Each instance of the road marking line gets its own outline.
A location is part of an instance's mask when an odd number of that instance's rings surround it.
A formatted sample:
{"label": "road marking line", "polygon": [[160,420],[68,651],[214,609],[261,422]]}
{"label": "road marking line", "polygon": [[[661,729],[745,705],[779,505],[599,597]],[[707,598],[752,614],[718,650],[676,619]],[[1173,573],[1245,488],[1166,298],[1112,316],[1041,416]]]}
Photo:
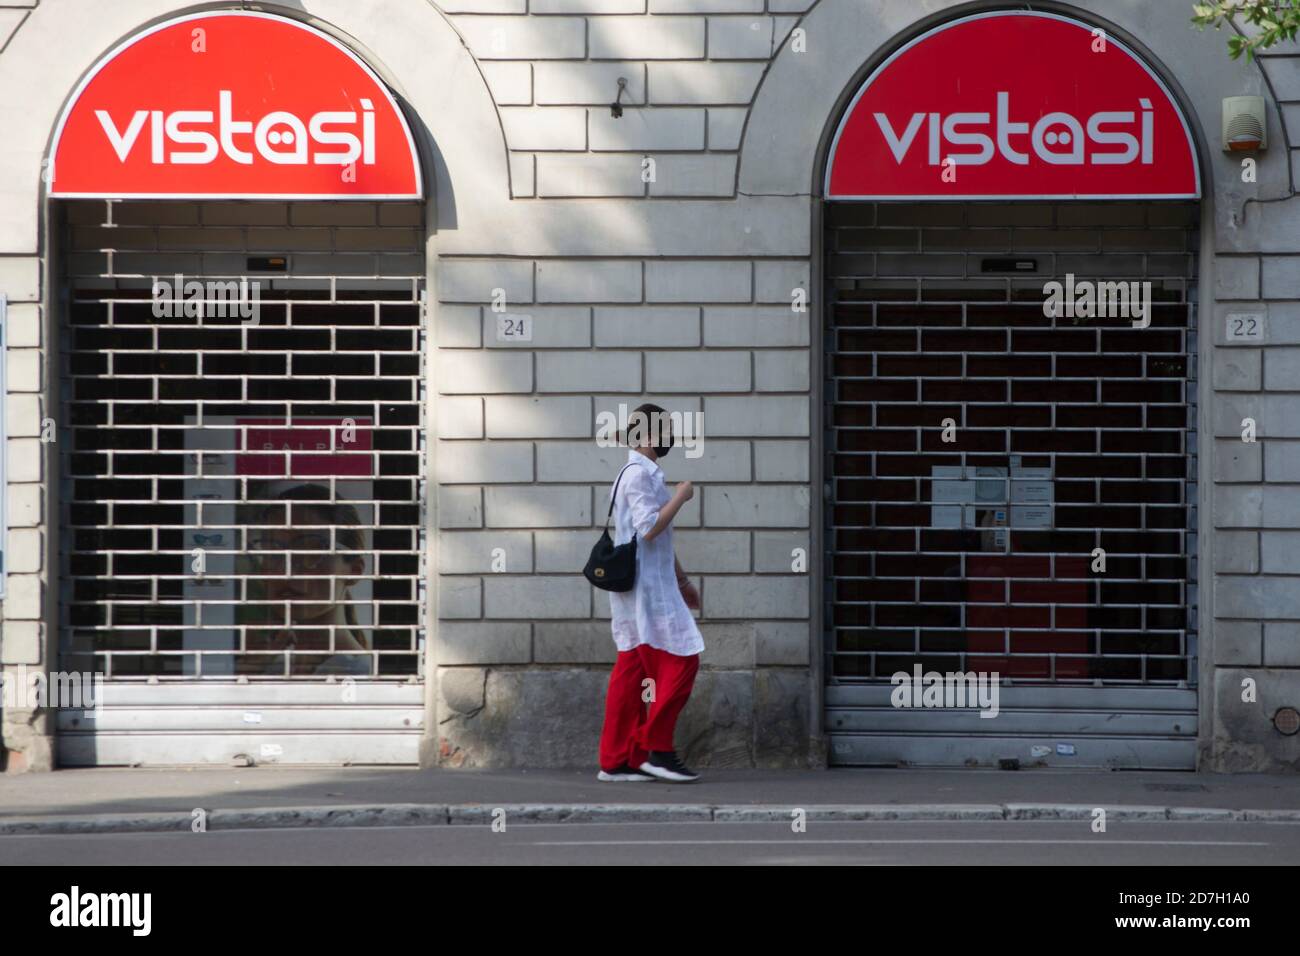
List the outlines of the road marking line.
{"label": "road marking line", "polygon": [[1194,847],[1215,846],[1272,846],[1267,842],[1223,841],[1189,841],[1101,840],[935,839],[893,840],[847,839],[838,840],[792,837],[779,840],[619,840],[597,841],[534,841],[529,845],[540,846],[622,846],[645,845],[787,845],[798,846],[812,844],[910,845],[925,844],[979,844],[1110,845],[1182,846]]}

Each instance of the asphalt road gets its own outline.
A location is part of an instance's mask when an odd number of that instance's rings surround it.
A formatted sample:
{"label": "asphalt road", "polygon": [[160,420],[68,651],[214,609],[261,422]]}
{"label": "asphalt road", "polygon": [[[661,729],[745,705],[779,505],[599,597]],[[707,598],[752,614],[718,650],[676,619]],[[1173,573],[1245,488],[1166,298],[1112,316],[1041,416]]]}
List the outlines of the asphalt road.
{"label": "asphalt road", "polygon": [[855,864],[868,865],[1294,865],[1300,861],[1300,824],[1184,822],[1110,824],[1106,833],[1093,833],[1087,821],[918,822],[810,823],[805,833],[794,833],[786,823],[516,824],[499,833],[482,826],[458,826],[220,831],[201,833],[0,836],[0,861],[12,865],[303,865],[592,864],[691,865],[730,864],[777,865]]}

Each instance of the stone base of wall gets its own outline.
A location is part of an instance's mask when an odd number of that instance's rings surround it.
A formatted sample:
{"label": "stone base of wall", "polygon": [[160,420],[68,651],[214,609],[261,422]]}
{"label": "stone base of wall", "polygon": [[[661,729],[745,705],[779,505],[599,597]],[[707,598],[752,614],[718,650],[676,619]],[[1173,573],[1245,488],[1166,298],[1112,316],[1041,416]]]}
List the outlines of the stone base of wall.
{"label": "stone base of wall", "polygon": [[47,718],[38,712],[28,711],[5,711],[0,726],[0,772],[13,773],[50,771],[55,769],[55,738],[47,732]]}
{"label": "stone base of wall", "polygon": [[[452,667],[438,669],[439,712],[436,736],[425,739],[421,749],[421,765],[449,768],[528,767],[595,768],[610,668],[546,667]],[[676,729],[677,751],[689,765],[701,768],[800,768],[825,766],[825,747],[809,740],[808,718],[810,693],[807,670],[799,668],[760,668],[749,670],[702,669]]]}
{"label": "stone base of wall", "polygon": [[[1284,669],[1219,667],[1214,674],[1215,699],[1212,735],[1202,751],[1201,769],[1213,772],[1300,772],[1300,734],[1288,736],[1279,733],[1273,723],[1274,714],[1282,707],[1300,708],[1300,672]],[[1253,701],[1242,699],[1248,688],[1242,683],[1248,679],[1253,681]]]}

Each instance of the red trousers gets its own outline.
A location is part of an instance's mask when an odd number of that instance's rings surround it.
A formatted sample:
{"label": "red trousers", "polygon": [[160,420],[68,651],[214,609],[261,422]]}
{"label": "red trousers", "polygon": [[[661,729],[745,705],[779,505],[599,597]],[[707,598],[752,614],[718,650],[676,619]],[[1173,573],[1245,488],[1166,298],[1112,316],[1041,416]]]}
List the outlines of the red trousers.
{"label": "red trousers", "polygon": [[649,751],[674,751],[674,730],[678,717],[692,690],[699,663],[699,655],[678,656],[645,644],[631,650],[619,652],[611,676],[607,693],[605,717],[599,751],[601,769],[612,771],[626,763],[635,768],[645,761]]}

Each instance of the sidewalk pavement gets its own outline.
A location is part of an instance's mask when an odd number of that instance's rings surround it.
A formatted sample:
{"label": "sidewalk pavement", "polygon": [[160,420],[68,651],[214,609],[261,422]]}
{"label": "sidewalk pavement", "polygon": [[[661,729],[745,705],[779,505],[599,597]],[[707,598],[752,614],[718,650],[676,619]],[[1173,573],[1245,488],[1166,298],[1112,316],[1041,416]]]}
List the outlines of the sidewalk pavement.
{"label": "sidewalk pavement", "polygon": [[796,808],[805,810],[809,820],[956,820],[1091,819],[1096,808],[1105,808],[1109,820],[1251,820],[1300,823],[1300,775],[1212,774],[1130,771],[849,769],[813,770],[708,770],[695,784],[600,783],[586,770],[426,770],[411,768],[192,768],[76,769],[44,774],[0,775],[0,834],[191,831],[200,817],[206,830],[261,828],[467,824],[488,824],[499,807],[511,822],[725,822],[788,821]]}

